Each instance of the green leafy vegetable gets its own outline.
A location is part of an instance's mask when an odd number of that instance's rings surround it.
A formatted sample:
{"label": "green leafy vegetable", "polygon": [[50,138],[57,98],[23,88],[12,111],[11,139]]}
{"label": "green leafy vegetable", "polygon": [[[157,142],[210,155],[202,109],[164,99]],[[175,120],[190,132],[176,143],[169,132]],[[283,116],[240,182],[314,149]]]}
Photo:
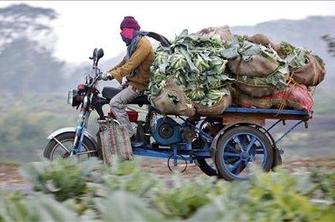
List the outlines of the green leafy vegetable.
{"label": "green leafy vegetable", "polygon": [[[227,92],[226,87],[234,80],[225,72],[227,61],[221,54],[221,50],[223,47],[223,43],[217,35],[212,35],[205,37],[198,34],[189,34],[187,30],[184,30],[180,35],[176,37],[169,48],[159,46],[155,52],[155,58],[151,70],[152,74],[147,94],[151,97],[157,96],[165,86],[165,82],[168,76],[174,76],[177,81],[177,84],[183,88],[188,98],[193,102],[202,104],[207,106],[211,106],[220,100]],[[222,91],[221,96],[214,97],[211,90]]]}
{"label": "green leafy vegetable", "polygon": [[[0,190],[0,221],[141,221],[265,221],[335,221],[334,200],[334,172],[313,172],[309,175],[294,176],[281,169],[277,169],[276,172],[264,173],[260,170],[255,170],[250,180],[246,181],[225,182],[219,179],[199,176],[191,179],[186,179],[177,175],[173,177],[159,179],[154,175],[144,172],[135,162],[115,162],[112,168],[105,167],[97,160],[90,160],[82,162],[67,159],[50,162],[45,162],[29,164],[23,168],[24,176],[30,180],[35,187],[45,187],[46,180],[36,180],[36,178],[47,178],[57,184],[61,184],[59,175],[66,175],[72,170],[69,166],[76,168],[77,173],[72,174],[72,181],[83,181],[86,187],[85,192],[72,192],[72,196],[65,201],[59,200],[60,196],[69,196],[69,190],[61,189],[57,192],[51,192],[47,189],[43,189],[24,195],[19,192],[5,192]],[[218,92],[212,92],[214,96]],[[318,197],[318,203],[314,199]]]}

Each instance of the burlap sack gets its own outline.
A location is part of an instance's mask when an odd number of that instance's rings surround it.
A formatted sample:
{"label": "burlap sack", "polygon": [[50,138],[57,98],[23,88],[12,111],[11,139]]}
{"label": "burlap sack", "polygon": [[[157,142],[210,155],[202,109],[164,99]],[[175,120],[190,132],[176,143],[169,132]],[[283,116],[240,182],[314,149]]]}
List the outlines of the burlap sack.
{"label": "burlap sack", "polygon": [[236,105],[241,107],[252,108],[271,108],[272,106],[272,101],[269,99],[267,99],[253,98],[247,95],[240,93],[234,97],[233,102]]}
{"label": "burlap sack", "polygon": [[299,84],[293,84],[288,86],[285,90],[277,91],[272,97],[272,102],[273,106],[277,108],[286,107],[296,109],[296,110],[300,110],[311,111],[312,108],[314,103],[312,94],[311,93],[305,85]]}
{"label": "burlap sack", "polygon": [[233,35],[230,30],[229,26],[222,26],[220,27],[211,27],[205,28],[201,30],[198,32],[196,33],[200,34],[204,36],[208,36],[214,34],[218,34],[220,37],[222,41],[227,41],[232,39],[233,37]]}
{"label": "burlap sack", "polygon": [[198,115],[204,116],[208,116],[219,115],[223,113],[225,109],[229,107],[231,105],[232,101],[232,97],[230,94],[223,97],[222,98],[222,99],[215,104],[211,106],[210,107],[199,104],[195,104],[195,108]]}
{"label": "burlap sack", "polygon": [[101,145],[102,157],[104,163],[108,165],[112,165],[114,159],[129,160],[133,159],[132,153],[132,149],[129,135],[127,130],[125,126],[119,125],[110,119],[104,120],[98,120],[99,126],[99,135],[98,139],[100,140],[99,143]]}
{"label": "burlap sack", "polygon": [[277,109],[290,108],[300,110],[311,111],[313,104],[313,99],[312,95],[306,86],[298,84],[288,86],[285,90],[280,90],[276,91],[273,95],[259,98],[253,98],[247,95],[241,94],[237,94],[234,98],[234,104],[242,107],[253,108],[279,108]]}
{"label": "burlap sack", "polygon": [[240,91],[247,95],[251,96],[252,97],[257,98],[265,96],[269,96],[273,94],[276,90],[274,87],[268,86],[253,86],[245,84],[241,82],[237,83],[236,84],[236,85],[239,90]]}
{"label": "burlap sack", "polygon": [[[182,88],[176,84],[175,80],[172,77],[167,80],[165,87],[162,90],[159,96],[150,99],[153,106],[157,109],[163,114],[181,115],[190,117],[195,115],[195,109],[192,103],[186,96]],[[178,100],[174,101],[173,101],[172,97],[176,98]]]}
{"label": "burlap sack", "polygon": [[271,47],[277,52],[279,50],[280,46],[280,45],[273,42],[272,39],[263,34],[256,34],[247,38],[247,40],[256,44],[259,44],[268,47],[270,46]]}
{"label": "burlap sack", "polygon": [[260,77],[265,77],[272,73],[278,68],[279,64],[275,61],[266,58],[260,55],[254,55],[251,60],[247,61],[245,61],[240,57],[233,60],[229,60],[228,62],[228,66],[232,73],[236,74],[237,75],[242,75]]}
{"label": "burlap sack", "polygon": [[114,125],[114,133],[116,140],[116,147],[117,153],[122,159],[123,160],[133,160],[132,149],[130,138],[128,131],[126,127],[122,125]]}
{"label": "burlap sack", "polygon": [[321,66],[321,61],[317,61],[319,60],[313,55],[309,54],[308,56],[307,54],[308,59],[308,63],[299,69],[290,71],[294,80],[298,83],[303,84],[307,86],[317,86],[320,82],[324,80],[325,75],[325,71],[324,67]]}

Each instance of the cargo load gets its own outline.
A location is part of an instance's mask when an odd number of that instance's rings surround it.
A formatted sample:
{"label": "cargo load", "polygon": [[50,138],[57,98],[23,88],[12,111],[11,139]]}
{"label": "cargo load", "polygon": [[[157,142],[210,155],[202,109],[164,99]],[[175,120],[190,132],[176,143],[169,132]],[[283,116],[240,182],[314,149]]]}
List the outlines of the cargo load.
{"label": "cargo load", "polygon": [[[176,114],[180,111],[180,115],[192,116],[197,113],[201,115],[212,115],[222,113],[231,103],[231,97],[228,88],[232,83],[234,79],[229,76],[226,72],[227,61],[220,53],[223,47],[223,42],[218,34],[214,34],[204,36],[200,34],[190,34],[185,29],[172,43],[171,47],[165,47],[159,46],[155,52],[155,59],[151,68],[152,74],[148,92],[149,98],[153,106],[159,110],[164,114]],[[163,102],[163,98],[169,99],[169,102]],[[195,112],[192,111],[194,106]],[[171,107],[167,107],[170,103]]]}
{"label": "cargo load", "polygon": [[256,34],[251,36],[233,35],[228,26],[205,28],[196,33],[190,34],[185,30],[172,41],[172,45],[168,47],[159,46],[155,52],[155,59],[151,68],[152,73],[151,80],[147,93],[152,105],[165,114],[169,114],[189,116],[198,115],[205,116],[221,114],[232,104],[244,107],[267,108],[284,108],[311,111],[313,104],[313,98],[309,87],[316,86],[325,79],[325,65],[321,58],[304,48],[294,46],[286,42],[275,43],[272,39],[263,34]]}
{"label": "cargo load", "polygon": [[251,108],[267,108],[288,109],[303,110],[308,112],[312,110],[313,104],[313,98],[311,93],[306,86],[299,84],[291,84],[286,89],[282,90],[275,91],[273,95],[269,96],[266,96],[258,98],[254,98],[244,94],[240,93],[236,93],[234,100],[235,104],[242,107]]}

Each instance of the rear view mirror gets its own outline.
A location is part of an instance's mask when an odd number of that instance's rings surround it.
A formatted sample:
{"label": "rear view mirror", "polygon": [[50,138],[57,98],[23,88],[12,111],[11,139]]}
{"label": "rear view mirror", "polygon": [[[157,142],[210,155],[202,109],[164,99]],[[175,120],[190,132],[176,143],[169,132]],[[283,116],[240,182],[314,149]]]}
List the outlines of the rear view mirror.
{"label": "rear view mirror", "polygon": [[97,49],[96,47],[93,51],[91,58],[90,56],[89,59],[94,60],[96,60],[97,56]]}
{"label": "rear view mirror", "polygon": [[93,51],[93,53],[92,57],[95,58],[97,57],[97,51],[98,51],[96,47]]}
{"label": "rear view mirror", "polygon": [[98,60],[104,56],[104,52],[102,48],[100,48],[97,52],[97,58]]}

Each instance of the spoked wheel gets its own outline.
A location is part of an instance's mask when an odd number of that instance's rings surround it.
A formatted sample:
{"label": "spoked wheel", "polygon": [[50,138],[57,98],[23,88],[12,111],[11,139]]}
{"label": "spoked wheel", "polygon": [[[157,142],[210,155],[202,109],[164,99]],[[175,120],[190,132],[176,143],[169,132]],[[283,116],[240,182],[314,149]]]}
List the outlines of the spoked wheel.
{"label": "spoked wheel", "polygon": [[216,166],[218,170],[219,176],[227,180],[235,180],[248,179],[251,174],[251,168],[255,165],[260,166],[264,171],[268,171],[271,169],[273,161],[273,150],[270,142],[266,135],[257,129],[249,126],[238,126],[229,130],[219,139],[215,159]]}
{"label": "spoked wheel", "polygon": [[[44,151],[44,157],[50,160],[60,159],[69,157],[71,152],[74,140],[75,134],[74,132],[70,132],[68,133],[64,133],[57,136],[53,139],[50,140],[46,147]],[[83,140],[82,148],[82,152],[76,155],[77,156],[79,160],[84,160],[97,155],[97,151],[95,146],[94,143],[85,136]]]}

